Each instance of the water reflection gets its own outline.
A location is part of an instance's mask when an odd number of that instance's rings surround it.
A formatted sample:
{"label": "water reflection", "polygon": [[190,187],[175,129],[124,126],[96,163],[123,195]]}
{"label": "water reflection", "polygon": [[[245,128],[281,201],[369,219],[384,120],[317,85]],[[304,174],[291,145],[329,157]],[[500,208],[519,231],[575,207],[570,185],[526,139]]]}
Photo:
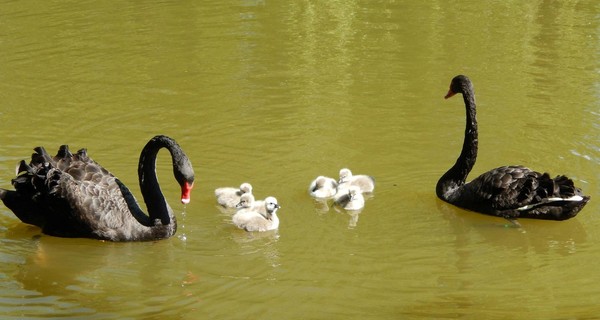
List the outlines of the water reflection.
{"label": "water reflection", "polygon": [[438,200],[438,208],[450,225],[456,238],[456,248],[462,248],[475,242],[471,237],[476,237],[479,241],[483,241],[489,245],[501,247],[512,251],[518,250],[524,253],[533,252],[540,254],[551,252],[563,255],[568,255],[576,253],[579,246],[586,245],[587,241],[586,231],[579,219],[575,218],[560,222],[552,221],[543,221],[528,219],[519,219],[521,227],[516,227],[511,223],[503,218],[489,217],[473,212],[462,210]]}
{"label": "water reflection", "polygon": [[345,209],[338,207],[340,206],[334,206],[336,212],[346,214],[350,216],[348,224],[348,229],[352,229],[356,227],[358,223],[359,214],[363,211],[363,209],[357,210],[343,210]]}
{"label": "water reflection", "polygon": [[[348,228],[351,229],[357,227],[359,216],[364,209],[356,210],[346,210],[335,204],[333,198],[325,199],[321,199],[311,198],[313,202],[315,214],[322,215],[327,214],[332,211],[336,212],[337,214],[348,215],[349,217],[348,224]],[[365,208],[368,204],[366,203],[375,196],[372,192],[363,194],[365,201]]]}
{"label": "water reflection", "polygon": [[[554,311],[541,306],[555,305],[562,299],[557,291],[576,293],[578,289],[570,287],[567,283],[574,277],[572,260],[578,256],[586,254],[588,239],[583,225],[576,218],[560,222],[521,219],[522,228],[515,228],[509,223],[501,219],[462,210],[438,200],[437,207],[448,224],[450,233],[441,237],[440,241],[435,245],[442,246],[447,250],[438,250],[440,263],[445,271],[432,273],[422,290],[431,290],[433,294],[419,301],[412,302],[403,310],[402,315],[417,315],[427,318],[440,318],[461,316],[468,317],[488,317],[493,314],[503,315],[507,311],[514,307],[514,299],[527,301],[535,289],[536,298],[545,301],[539,307],[518,311],[519,315],[543,315],[550,318]],[[511,296],[511,301],[502,300],[507,296]]]}
{"label": "water reflection", "polygon": [[[143,305],[152,301],[177,301],[178,305],[188,305],[197,301],[187,293],[188,287],[198,282],[198,275],[188,269],[185,273],[177,272],[173,274],[171,268],[181,264],[176,262],[173,249],[167,250],[174,242],[163,241],[165,245],[157,243],[114,243],[82,239],[65,239],[38,235],[34,241],[35,247],[24,263],[19,266],[13,276],[25,289],[49,297],[62,297],[59,303],[70,307],[67,314],[77,314],[81,313],[100,314],[115,312],[134,314],[142,314],[149,311]],[[110,297],[111,303],[100,310],[88,309],[80,307],[88,304],[86,296]],[[136,266],[139,255],[152,255],[156,257],[151,265],[141,268]],[[156,313],[167,315],[175,312],[166,307],[155,308]],[[29,308],[36,308],[39,302],[33,299],[25,303]],[[154,286],[162,286],[166,289],[158,295]],[[107,282],[101,281],[109,276],[112,281]],[[145,284],[154,284],[146,289]]]}

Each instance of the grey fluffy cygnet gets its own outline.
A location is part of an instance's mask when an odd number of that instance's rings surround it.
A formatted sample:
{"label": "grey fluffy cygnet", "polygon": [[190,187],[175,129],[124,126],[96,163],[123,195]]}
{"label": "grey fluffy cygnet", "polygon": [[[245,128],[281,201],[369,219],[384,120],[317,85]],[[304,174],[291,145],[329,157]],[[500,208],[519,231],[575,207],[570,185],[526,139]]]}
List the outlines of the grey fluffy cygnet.
{"label": "grey fluffy cygnet", "polygon": [[328,198],[332,197],[336,194],[337,190],[338,183],[335,179],[323,176],[319,176],[312,181],[309,187],[309,191],[310,195],[316,198]]}
{"label": "grey fluffy cygnet", "polygon": [[[238,205],[238,210],[232,218],[232,222],[239,228],[248,231],[258,231],[260,232],[278,229],[279,221],[276,211],[281,207],[277,202],[276,198],[272,197],[268,197],[263,201],[254,201],[254,197],[250,194],[244,194]],[[261,202],[263,205],[259,205]]]}
{"label": "grey fluffy cygnet", "polygon": [[226,208],[235,208],[240,201],[240,199],[243,194],[252,193],[252,187],[250,183],[242,183],[239,188],[228,187],[224,187],[215,189],[215,195],[217,199],[217,203],[222,206]]}
{"label": "grey fluffy cygnet", "polygon": [[350,186],[347,188],[345,188],[339,191],[334,201],[335,203],[346,210],[359,210],[364,208],[365,201],[362,192],[358,186]]}
{"label": "grey fluffy cygnet", "polygon": [[362,193],[370,193],[374,191],[375,185],[375,181],[372,176],[364,175],[353,175],[349,168],[344,168],[340,170],[339,175],[338,187],[345,187],[349,185],[352,186],[358,186]]}

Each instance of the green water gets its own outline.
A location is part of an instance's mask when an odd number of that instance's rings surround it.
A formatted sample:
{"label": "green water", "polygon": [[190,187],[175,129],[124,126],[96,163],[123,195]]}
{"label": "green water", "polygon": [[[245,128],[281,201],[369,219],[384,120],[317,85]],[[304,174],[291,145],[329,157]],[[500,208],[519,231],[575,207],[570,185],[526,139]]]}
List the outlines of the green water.
{"label": "green water", "polygon": [[[62,239],[42,235],[37,228],[22,224],[8,209],[0,205],[0,312],[4,318],[151,319],[415,319],[450,318],[479,319],[590,319],[600,314],[599,230],[600,96],[599,5],[592,1],[469,2],[463,1],[242,1],[226,4],[220,1],[187,2],[156,1],[113,3],[3,1],[0,18],[0,187],[9,188],[17,161],[28,158],[38,144],[53,152],[63,143],[75,150],[86,147],[90,156],[121,178],[141,200],[137,183],[137,161],[143,144],[157,133],[174,137],[194,162],[197,182],[188,207],[178,203],[178,186],[171,177],[168,155],[159,154],[158,172],[162,188],[178,216],[179,230],[173,239],[144,243],[110,243],[84,239]],[[436,180],[453,164],[461,149],[465,115],[461,97],[443,100],[452,77],[463,72],[474,81],[478,104],[480,151],[471,177],[500,165],[523,164],[536,170],[570,176],[593,199],[576,218],[563,222],[523,220],[521,229],[511,228],[503,220],[460,210],[435,198]],[[250,181],[258,198],[274,195],[281,203],[279,232],[249,234],[236,229],[216,205],[213,189]],[[308,184],[318,175],[336,176],[342,166],[375,177],[378,186],[362,212],[352,215],[335,209],[323,210],[307,194]]]}

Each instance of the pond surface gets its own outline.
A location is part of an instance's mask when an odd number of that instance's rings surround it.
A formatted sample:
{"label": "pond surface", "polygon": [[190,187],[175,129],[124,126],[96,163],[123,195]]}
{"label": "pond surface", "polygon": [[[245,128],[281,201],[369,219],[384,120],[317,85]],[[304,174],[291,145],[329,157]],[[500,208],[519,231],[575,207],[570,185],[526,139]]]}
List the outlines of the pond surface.
{"label": "pond surface", "polygon": [[[197,180],[190,205],[181,206],[166,151],[159,154],[158,169],[162,188],[177,213],[179,228],[175,237],[157,242],[111,243],[86,239],[56,239],[20,222],[6,207],[0,206],[0,302],[2,318],[153,319],[420,319],[443,318],[488,319],[590,319],[600,315],[600,197],[600,40],[600,5],[594,1],[464,2],[432,1],[246,1],[225,4],[219,0],[190,3],[155,1],[115,3],[2,1],[0,28],[0,187],[9,188],[17,161],[29,158],[33,147],[41,145],[53,152],[62,144],[83,149],[127,184],[140,200],[136,170],[140,150],[150,137],[163,133],[176,139],[193,161]],[[501,165],[522,164],[540,171],[568,175],[593,199],[576,218],[562,222],[521,220],[522,228],[512,228],[504,220],[461,210],[435,198],[436,180],[454,163],[462,145],[465,116],[462,98],[443,99],[453,75],[466,74],[473,80],[478,102],[480,153],[471,177]],[[256,197],[276,196],[281,206],[279,231],[256,234],[235,229],[229,216],[217,209],[213,189],[236,185],[251,181]],[[336,176],[342,167],[376,177],[377,187],[358,215],[320,206],[306,194],[310,181],[318,175]]]}

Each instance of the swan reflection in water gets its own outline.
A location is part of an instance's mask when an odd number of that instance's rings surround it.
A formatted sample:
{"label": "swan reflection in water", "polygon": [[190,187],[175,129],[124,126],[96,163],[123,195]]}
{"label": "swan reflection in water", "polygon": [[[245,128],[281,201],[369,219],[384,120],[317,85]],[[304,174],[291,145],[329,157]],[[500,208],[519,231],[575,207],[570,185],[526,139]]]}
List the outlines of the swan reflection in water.
{"label": "swan reflection in water", "polygon": [[[14,312],[6,310],[5,317],[27,314],[32,317],[39,316],[69,317],[84,318],[88,316],[107,318],[123,317],[142,318],[146,315],[148,303],[153,297],[146,299],[131,299],[129,298],[160,287],[160,306],[153,311],[155,315],[163,314],[168,319],[173,306],[183,306],[197,304],[199,300],[198,289],[204,279],[201,265],[206,263],[204,255],[195,255],[194,259],[183,259],[182,243],[175,239],[168,241],[115,243],[84,239],[69,239],[47,236],[40,233],[39,229],[22,224],[18,224],[0,232],[1,242],[4,249],[3,258],[11,251],[18,259],[3,263],[2,272],[11,278],[10,286],[15,286],[19,305]],[[15,249],[7,252],[11,246]]]}
{"label": "swan reflection in water", "polygon": [[524,253],[533,251],[539,253],[557,252],[561,255],[568,255],[577,252],[578,248],[585,245],[588,241],[586,230],[578,219],[572,219],[563,222],[549,221],[542,221],[531,219],[522,221],[518,228],[505,220],[500,220],[474,212],[466,211],[441,201],[437,201],[438,211],[442,213],[444,219],[448,221],[456,240],[457,250],[460,251],[462,246],[467,246],[474,241],[480,242],[480,238],[486,239],[483,243],[512,250],[520,250]]}

